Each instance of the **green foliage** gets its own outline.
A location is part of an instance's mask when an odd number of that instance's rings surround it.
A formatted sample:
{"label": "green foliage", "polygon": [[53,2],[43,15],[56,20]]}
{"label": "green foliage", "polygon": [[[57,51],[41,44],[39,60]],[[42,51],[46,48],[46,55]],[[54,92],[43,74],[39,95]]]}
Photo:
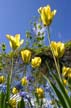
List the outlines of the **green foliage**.
{"label": "green foliage", "polygon": [[[11,98],[11,95],[13,99],[14,94],[12,93],[12,89],[14,86],[17,90],[18,88],[18,94],[21,92],[26,92],[32,97],[33,101],[34,105],[35,103],[35,108],[43,108],[44,103],[42,99],[46,97],[40,98],[38,96],[36,92],[35,94],[35,89],[40,87],[44,87],[48,81],[49,83],[49,84],[53,90],[52,92],[54,92],[54,103],[52,104],[56,105],[57,103],[57,108],[60,106],[62,108],[71,108],[71,98],[68,94],[70,91],[71,93],[71,78],[67,78],[67,86],[64,85],[62,81],[63,81],[62,71],[62,67],[66,64],[64,63],[66,62],[68,66],[70,66],[71,48],[71,41],[65,43],[65,50],[64,55],[60,56],[62,57],[60,58],[55,57],[51,47],[46,45],[45,41],[44,43],[45,36],[45,32],[42,30],[43,28],[46,29],[47,27],[44,27],[41,21],[41,18],[39,18],[38,21],[35,21],[31,23],[33,25],[34,31],[32,30],[26,32],[26,38],[24,47],[21,48],[20,46],[21,42],[18,37],[13,38],[12,36],[8,37],[12,45],[11,47],[13,48],[8,54],[6,52],[6,47],[5,43],[1,44],[0,47],[1,52],[0,53],[0,75],[4,75],[6,78],[5,83],[4,81],[2,85],[6,85],[6,93],[1,90],[0,91],[0,108],[13,108],[12,105],[11,106],[9,102]],[[18,103],[13,103],[13,105],[16,104],[17,108],[26,108],[26,103],[32,108],[32,103],[30,99],[32,98],[27,98],[27,95],[26,97],[27,103],[25,100],[22,96],[19,96],[19,100],[18,102],[16,98],[16,101]],[[24,61],[22,61],[21,52],[23,49],[27,49],[31,51],[32,56],[30,57],[29,64],[26,65]],[[31,64],[31,60],[35,57],[41,57],[42,61],[40,67],[36,68],[33,68]],[[24,86],[21,89],[16,85],[15,84],[16,81],[20,83],[21,87],[22,86],[21,82],[21,78],[24,77],[25,77],[29,83]],[[48,39],[49,43],[51,43],[49,27],[49,25],[48,24]],[[35,78],[34,79],[32,82],[33,77],[32,79],[28,80],[29,79],[28,77],[30,75]],[[37,60],[36,62],[35,60],[34,64],[36,63],[38,64]],[[17,44],[19,43],[19,49],[17,45]],[[59,46],[58,48],[59,52],[60,52]],[[50,94],[51,96],[51,92],[49,90]],[[14,49],[13,47],[14,47],[16,48]],[[14,97],[15,100],[16,97]],[[45,7],[44,10],[46,9]],[[17,42],[15,41],[18,40]],[[25,58],[26,60],[26,55]],[[36,18],[35,16],[34,18]],[[20,42],[18,42],[19,40]],[[65,59],[66,61],[64,61]],[[58,62],[59,60],[59,64]],[[1,78],[0,80],[2,80]],[[31,91],[30,89],[31,87]],[[56,95],[56,99],[55,97]],[[68,59],[67,58],[68,56]],[[67,62],[68,61],[68,64]],[[16,95],[17,97],[17,94]],[[53,100],[53,97],[52,98]],[[47,101],[47,98],[46,99]]]}
{"label": "green foliage", "polygon": [[25,108],[25,103],[23,98],[22,97],[20,102],[18,102],[18,108]]}
{"label": "green foliage", "polygon": [[6,103],[5,98],[6,100],[6,96],[2,91],[0,94],[0,108],[5,108]]}
{"label": "green foliage", "polygon": [[50,80],[45,76],[44,76],[47,81],[48,81],[51,86],[53,90],[56,94],[56,95],[58,98],[60,102],[62,107],[65,108],[70,108],[71,106],[71,102],[69,97],[66,91],[66,90],[63,85],[61,81],[60,82],[60,78],[59,80],[56,75],[53,74],[52,76],[54,81],[55,80],[57,85],[56,85]]}

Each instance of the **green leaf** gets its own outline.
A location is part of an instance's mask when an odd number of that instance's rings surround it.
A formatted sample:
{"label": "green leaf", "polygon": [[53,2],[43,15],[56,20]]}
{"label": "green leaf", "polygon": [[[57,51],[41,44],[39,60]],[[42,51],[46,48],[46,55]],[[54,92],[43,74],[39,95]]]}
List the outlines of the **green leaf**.
{"label": "green leaf", "polygon": [[1,91],[0,98],[0,108],[5,108],[5,94],[2,92]]}
{"label": "green leaf", "polygon": [[18,102],[18,108],[25,108],[25,103],[23,98],[22,97],[20,102]]}
{"label": "green leaf", "polygon": [[64,108],[68,108],[66,103],[65,102],[63,97],[60,92],[55,85],[51,82],[50,82],[53,88],[53,89],[55,92],[60,102],[63,107]]}
{"label": "green leaf", "polygon": [[36,102],[39,106],[40,103],[39,98],[37,94],[38,93],[35,93],[36,101]]}
{"label": "green leaf", "polygon": [[64,100],[67,105],[67,108],[71,108],[71,104],[70,99],[63,84],[57,77],[56,75],[52,74],[52,76],[56,82],[60,91],[61,95],[63,96]]}
{"label": "green leaf", "polygon": [[[56,94],[58,98],[61,103],[61,104],[63,107],[64,108],[71,108],[71,103],[69,98],[64,87],[60,81],[57,77],[56,75],[56,78],[53,74],[52,76],[54,79],[54,81],[55,79],[58,86],[59,90],[57,88],[47,77],[43,75],[43,76],[49,83]],[[64,107],[64,105],[65,105],[65,106]]]}

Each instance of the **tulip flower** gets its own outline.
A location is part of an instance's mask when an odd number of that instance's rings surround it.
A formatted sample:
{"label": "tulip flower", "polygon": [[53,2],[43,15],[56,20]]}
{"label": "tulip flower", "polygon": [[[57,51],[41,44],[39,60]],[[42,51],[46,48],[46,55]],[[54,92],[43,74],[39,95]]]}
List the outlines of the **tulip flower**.
{"label": "tulip flower", "polygon": [[16,102],[17,104],[16,99],[11,99],[10,98],[9,103],[12,108],[16,108]]}
{"label": "tulip flower", "polygon": [[31,62],[32,67],[35,68],[40,66],[41,62],[42,61],[40,57],[34,57]]}
{"label": "tulip flower", "polygon": [[41,20],[44,26],[49,26],[51,23],[56,13],[56,10],[51,11],[51,9],[50,5],[48,5],[44,7],[40,7],[38,10],[39,14],[40,14]]}
{"label": "tulip flower", "polygon": [[39,98],[43,98],[44,94],[44,90],[41,88],[36,88],[36,93]]}
{"label": "tulip flower", "polygon": [[67,81],[66,79],[63,79],[63,83],[66,87]]}
{"label": "tulip flower", "polygon": [[26,49],[27,50],[22,50],[21,53],[22,58],[24,62],[25,63],[29,63],[31,58],[31,51]]}
{"label": "tulip flower", "polygon": [[13,95],[14,94],[17,94],[19,91],[15,86],[12,90]]}
{"label": "tulip flower", "polygon": [[50,45],[53,51],[54,55],[54,56],[59,58],[63,56],[65,48],[64,45],[65,44],[61,42],[57,42],[57,43],[53,41],[52,40]]}
{"label": "tulip flower", "polygon": [[0,76],[0,84],[4,83],[5,81],[5,77],[4,76]]}
{"label": "tulip flower", "polygon": [[15,50],[21,46],[23,44],[24,40],[21,40],[20,42],[20,34],[15,34],[17,35],[13,36],[7,34],[6,36],[7,38],[10,42],[8,43],[10,43],[10,47],[14,50]]}
{"label": "tulip flower", "polygon": [[23,77],[21,80],[21,82],[22,86],[26,86],[28,83],[28,81],[26,77]]}
{"label": "tulip flower", "polygon": [[65,67],[65,65],[62,69],[62,74],[64,77],[68,77],[71,78],[71,68],[69,67]]}

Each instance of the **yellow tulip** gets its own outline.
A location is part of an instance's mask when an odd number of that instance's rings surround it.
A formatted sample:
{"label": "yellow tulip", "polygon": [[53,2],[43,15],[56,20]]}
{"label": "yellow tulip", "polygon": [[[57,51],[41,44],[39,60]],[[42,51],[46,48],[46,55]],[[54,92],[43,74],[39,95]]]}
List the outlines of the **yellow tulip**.
{"label": "yellow tulip", "polygon": [[9,101],[9,105],[10,104],[12,108],[16,108],[16,102],[17,104],[16,99],[10,99]]}
{"label": "yellow tulip", "polygon": [[36,93],[39,98],[43,98],[44,94],[44,90],[41,88],[36,88]]}
{"label": "yellow tulip", "polygon": [[22,58],[24,62],[25,63],[29,63],[31,58],[31,51],[26,49],[27,50],[22,50],[21,53]]}
{"label": "yellow tulip", "polygon": [[71,68],[69,74],[68,72],[68,77],[71,78]]}
{"label": "yellow tulip", "polygon": [[67,77],[68,75],[69,68],[64,66],[62,69],[62,73],[63,77]]}
{"label": "yellow tulip", "polygon": [[21,40],[20,42],[20,34],[15,34],[17,35],[13,36],[7,34],[6,36],[7,38],[10,42],[8,43],[10,43],[10,47],[14,50],[15,50],[21,46],[23,44],[24,40]]}
{"label": "yellow tulip", "polygon": [[21,80],[21,84],[24,86],[26,86],[28,83],[28,81],[26,77],[23,77]]}
{"label": "yellow tulip", "polygon": [[42,61],[40,57],[34,57],[31,62],[32,67],[35,68],[40,66],[41,62]]}
{"label": "yellow tulip", "polygon": [[65,50],[64,43],[60,42],[55,43],[57,42],[53,41],[51,41],[51,44],[50,45],[53,51],[55,57],[59,57],[59,58],[63,56]]}
{"label": "yellow tulip", "polygon": [[66,87],[67,81],[66,79],[63,79],[63,83]]}
{"label": "yellow tulip", "polygon": [[5,82],[5,77],[4,76],[0,76],[0,84]]}
{"label": "yellow tulip", "polygon": [[62,74],[64,77],[68,77],[71,78],[71,68],[69,67],[65,67],[65,65],[62,69]]}
{"label": "yellow tulip", "polygon": [[51,9],[50,5],[48,5],[44,7],[40,7],[38,10],[39,13],[41,17],[41,20],[44,25],[45,26],[49,26],[51,23],[56,13],[56,10],[51,11]]}
{"label": "yellow tulip", "polygon": [[12,90],[13,95],[14,94],[17,94],[19,91],[15,86]]}

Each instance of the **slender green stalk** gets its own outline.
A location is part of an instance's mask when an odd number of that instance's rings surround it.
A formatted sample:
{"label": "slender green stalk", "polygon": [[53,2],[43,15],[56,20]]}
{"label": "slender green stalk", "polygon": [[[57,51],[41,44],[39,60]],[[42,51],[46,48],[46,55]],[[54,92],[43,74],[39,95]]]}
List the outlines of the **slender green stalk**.
{"label": "slender green stalk", "polygon": [[7,81],[7,90],[6,95],[6,99],[5,102],[6,100],[5,104],[5,108],[9,108],[9,104],[8,104],[10,97],[10,88],[12,79],[13,67],[13,54],[12,56],[11,60],[12,58],[11,65],[11,70],[8,74]]}
{"label": "slender green stalk", "polygon": [[53,51],[52,47],[50,46],[51,42],[50,37],[50,32],[49,25],[47,29],[48,31],[48,38],[49,44],[53,57],[55,63],[56,69],[58,73],[61,83],[62,81],[60,74],[60,70],[55,57]]}
{"label": "slender green stalk", "polygon": [[12,79],[13,67],[13,58],[12,56],[12,61],[11,68],[10,79],[10,84],[12,80]]}
{"label": "slender green stalk", "polygon": [[26,76],[27,68],[27,64],[25,64],[24,67],[24,71],[23,75]]}

